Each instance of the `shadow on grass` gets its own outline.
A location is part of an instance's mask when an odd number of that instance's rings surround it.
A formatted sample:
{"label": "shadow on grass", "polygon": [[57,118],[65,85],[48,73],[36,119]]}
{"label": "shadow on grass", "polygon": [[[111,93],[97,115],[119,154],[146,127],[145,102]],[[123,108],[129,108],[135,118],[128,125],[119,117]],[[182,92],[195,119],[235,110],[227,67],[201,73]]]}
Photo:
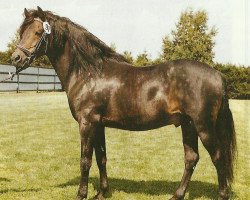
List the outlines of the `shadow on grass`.
{"label": "shadow on grass", "polygon": [[[33,189],[35,188],[27,189],[19,189],[13,188],[11,189],[6,189],[0,190],[0,194],[2,194],[12,192],[37,192],[42,190],[40,189]],[[0,177],[0,182],[11,182],[11,179],[6,178],[2,177]]]}
{"label": "shadow on grass", "polygon": [[[109,178],[109,184],[110,188],[109,192],[108,197],[111,197],[114,191],[122,191],[126,193],[139,193],[149,195],[164,195],[166,194],[173,195],[179,184],[179,181],[159,180],[146,181],[122,179],[114,178]],[[189,187],[189,199],[194,199],[204,197],[211,199],[217,199],[217,185],[212,183],[197,181],[191,181]],[[55,186],[61,188],[69,186],[73,186],[78,185],[80,181],[80,177],[75,178],[65,183]],[[98,190],[99,186],[99,178],[95,177],[89,177],[89,183],[93,185],[95,190]]]}
{"label": "shadow on grass", "polygon": [[0,178],[0,182],[10,182],[11,180],[7,178],[1,177]]}
{"label": "shadow on grass", "polygon": [[5,190],[0,190],[0,194],[8,193],[13,192],[37,192],[41,190],[42,189],[3,189]]}

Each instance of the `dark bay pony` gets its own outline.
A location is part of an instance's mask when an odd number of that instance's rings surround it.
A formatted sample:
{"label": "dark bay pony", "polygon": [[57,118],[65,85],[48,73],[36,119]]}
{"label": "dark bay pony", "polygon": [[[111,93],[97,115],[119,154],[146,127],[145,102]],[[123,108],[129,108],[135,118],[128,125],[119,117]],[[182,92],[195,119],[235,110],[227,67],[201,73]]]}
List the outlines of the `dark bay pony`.
{"label": "dark bay pony", "polygon": [[182,179],[172,199],[183,199],[189,182],[199,158],[198,147],[198,136],[209,153],[217,171],[219,186],[219,199],[228,199],[230,188],[233,178],[233,163],[236,147],[234,124],[228,102],[225,79],[223,75],[206,64],[194,61],[179,60],[147,67],[134,67],[126,61],[124,57],[117,53],[85,29],[66,18],[60,17],[48,11],[43,11],[39,6],[37,10],[25,10],[25,19],[20,28],[20,42],[12,56],[13,63],[19,72],[27,67],[34,59],[42,55],[47,55],[58,75],[62,85],[67,95],[70,109],[74,118],[79,124],[81,140],[81,178],[77,198],[81,200],[87,197],[89,172],[92,162],[92,154],[95,149],[96,159],[100,174],[100,189],[95,198],[104,199],[108,186],[106,166],[105,127],[110,127],[136,131],[149,130],[172,124],[176,126],[181,126],[185,156],[185,167]]}

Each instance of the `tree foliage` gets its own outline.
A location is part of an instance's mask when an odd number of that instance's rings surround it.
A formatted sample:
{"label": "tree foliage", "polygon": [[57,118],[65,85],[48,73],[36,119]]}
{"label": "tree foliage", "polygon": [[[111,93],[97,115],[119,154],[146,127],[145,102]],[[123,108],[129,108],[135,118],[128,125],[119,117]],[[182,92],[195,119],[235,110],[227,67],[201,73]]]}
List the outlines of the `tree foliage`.
{"label": "tree foliage", "polygon": [[136,60],[134,61],[134,65],[137,66],[146,66],[151,64],[152,62],[151,58],[150,57],[147,52],[148,51],[144,51],[143,53],[138,54]]}
{"label": "tree foliage", "polygon": [[250,67],[238,66],[237,66],[230,64],[225,64],[225,65],[218,63],[217,62],[214,66],[214,68],[221,72],[226,76],[227,80],[227,86],[228,94],[229,98],[238,99],[250,99]]}
{"label": "tree foliage", "polygon": [[134,60],[132,53],[133,52],[128,51],[125,51],[124,50],[123,55],[130,64],[133,64]]}
{"label": "tree foliage", "polygon": [[3,64],[11,64],[11,56],[15,50],[19,40],[19,36],[18,32],[16,32],[14,38],[12,39],[11,40],[7,45],[7,50],[4,52],[0,52],[0,63]]}
{"label": "tree foliage", "polygon": [[217,33],[214,27],[209,30],[207,23],[208,19],[206,11],[200,11],[194,12],[191,10],[187,10],[181,14],[179,21],[176,25],[176,29],[172,31],[171,37],[167,35],[164,39],[163,37],[162,53],[161,55],[162,59],[166,61],[170,60],[185,59],[195,60],[210,64],[213,62],[214,55],[213,48],[215,44],[214,37]]}

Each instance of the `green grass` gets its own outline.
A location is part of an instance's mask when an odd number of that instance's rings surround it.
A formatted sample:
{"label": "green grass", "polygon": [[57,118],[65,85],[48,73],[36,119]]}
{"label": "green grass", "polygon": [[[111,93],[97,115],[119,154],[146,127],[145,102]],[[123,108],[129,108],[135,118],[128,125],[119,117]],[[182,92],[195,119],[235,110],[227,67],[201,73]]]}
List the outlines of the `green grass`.
{"label": "green grass", "polygon": [[[74,199],[78,188],[79,178],[79,161],[80,151],[78,127],[70,113],[65,93],[24,93],[22,94],[0,94],[0,182],[0,200],[8,200],[16,199],[20,200],[51,199],[55,200]],[[150,200],[155,199],[164,200],[170,198],[179,184],[184,169],[183,151],[180,128],[170,126],[159,129],[145,132],[131,132],[114,129],[106,129],[108,163],[107,164],[110,187],[109,200]],[[249,113],[250,101],[231,100],[230,104],[234,117],[237,134],[238,150],[238,159],[236,169],[236,177],[233,186],[233,198],[238,199],[250,199],[249,146]],[[185,199],[217,199],[217,178],[216,173],[208,154],[200,143],[199,146],[201,158],[197,166]],[[96,164],[93,162],[90,175],[89,190],[89,200],[94,196],[98,187],[99,176]]]}

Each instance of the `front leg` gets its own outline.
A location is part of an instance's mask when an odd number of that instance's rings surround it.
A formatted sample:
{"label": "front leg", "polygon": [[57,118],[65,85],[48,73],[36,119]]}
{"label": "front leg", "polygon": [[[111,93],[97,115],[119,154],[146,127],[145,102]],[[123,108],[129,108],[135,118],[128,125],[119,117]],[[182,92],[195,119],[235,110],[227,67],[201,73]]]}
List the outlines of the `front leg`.
{"label": "front leg", "polygon": [[100,177],[100,189],[96,196],[95,195],[95,199],[102,200],[106,199],[105,198],[105,195],[108,189],[108,184],[107,175],[106,164],[107,160],[106,153],[106,148],[105,139],[104,126],[100,126],[98,129],[98,133],[96,135],[94,146],[96,158],[96,161],[99,169]]}
{"label": "front leg", "polygon": [[77,197],[76,199],[78,200],[82,200],[87,197],[88,189],[88,185],[89,171],[91,167],[92,163],[93,148],[94,144],[94,140],[97,128],[97,125],[93,123],[89,123],[85,120],[81,120],[81,122],[79,122],[80,129],[81,145],[81,158],[80,163],[81,173],[81,177],[80,184]]}

